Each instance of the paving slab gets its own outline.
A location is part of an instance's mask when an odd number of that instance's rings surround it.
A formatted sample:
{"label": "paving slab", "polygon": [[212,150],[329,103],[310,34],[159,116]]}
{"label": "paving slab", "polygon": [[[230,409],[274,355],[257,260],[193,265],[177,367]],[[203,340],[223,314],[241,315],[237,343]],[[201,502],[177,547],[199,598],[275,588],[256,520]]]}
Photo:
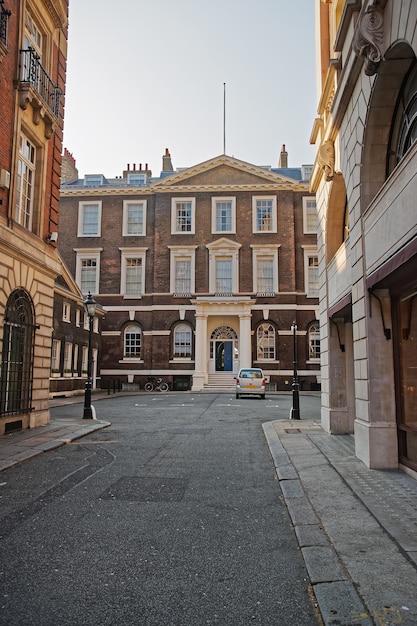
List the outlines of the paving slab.
{"label": "paving slab", "polygon": [[322,431],[315,420],[300,420],[295,428],[291,421],[280,420],[268,424],[264,432],[271,451],[271,457],[323,619],[326,625],[349,626],[353,624],[387,626],[401,624],[413,626],[417,625],[417,481],[402,471],[381,471],[368,469],[354,454],[354,440],[352,436],[333,436]]}

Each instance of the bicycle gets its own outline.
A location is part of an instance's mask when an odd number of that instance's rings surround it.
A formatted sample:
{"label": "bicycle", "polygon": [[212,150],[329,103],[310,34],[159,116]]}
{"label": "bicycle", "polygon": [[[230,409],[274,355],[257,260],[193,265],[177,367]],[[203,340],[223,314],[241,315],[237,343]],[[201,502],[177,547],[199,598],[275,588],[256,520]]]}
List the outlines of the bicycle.
{"label": "bicycle", "polygon": [[144,384],[146,385],[144,387],[147,392],[155,391],[166,392],[170,389],[168,383],[164,382],[162,378],[148,377],[148,382]]}

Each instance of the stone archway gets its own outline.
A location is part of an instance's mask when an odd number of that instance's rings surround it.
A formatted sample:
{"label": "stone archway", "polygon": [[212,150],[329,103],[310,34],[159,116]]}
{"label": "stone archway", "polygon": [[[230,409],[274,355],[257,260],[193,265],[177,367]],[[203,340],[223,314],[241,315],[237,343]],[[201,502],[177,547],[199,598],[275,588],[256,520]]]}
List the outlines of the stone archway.
{"label": "stone archway", "polygon": [[362,157],[361,178],[361,214],[365,211],[372,200],[384,184],[387,178],[389,156],[388,152],[392,125],[399,95],[404,80],[415,58],[414,52],[408,44],[401,42],[392,46],[384,55],[384,62],[380,64],[368,108],[368,114],[365,126],[365,134],[363,142],[364,148]]}

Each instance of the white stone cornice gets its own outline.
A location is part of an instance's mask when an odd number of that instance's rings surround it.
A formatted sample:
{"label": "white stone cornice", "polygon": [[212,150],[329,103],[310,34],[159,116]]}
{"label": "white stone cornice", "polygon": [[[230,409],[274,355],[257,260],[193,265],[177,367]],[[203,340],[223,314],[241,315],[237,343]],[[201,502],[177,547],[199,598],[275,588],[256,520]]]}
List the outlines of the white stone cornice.
{"label": "white stone cornice", "polygon": [[153,190],[149,188],[128,186],[128,185],[115,187],[110,185],[107,186],[99,187],[73,186],[75,187],[61,187],[60,192],[60,197],[70,197],[74,196],[79,197],[116,196],[131,196],[135,198],[152,195],[155,194]]}
{"label": "white stone cornice", "polygon": [[308,187],[308,182],[303,182],[293,181],[289,182],[277,179],[274,184],[272,182],[255,184],[230,184],[226,183],[222,185],[198,184],[188,185],[185,183],[182,185],[173,185],[168,187],[153,189],[154,192],[159,194],[163,193],[176,194],[182,193],[219,192],[224,193],[227,188],[227,193],[243,191],[260,191],[275,192],[283,190],[300,191],[305,192]]}

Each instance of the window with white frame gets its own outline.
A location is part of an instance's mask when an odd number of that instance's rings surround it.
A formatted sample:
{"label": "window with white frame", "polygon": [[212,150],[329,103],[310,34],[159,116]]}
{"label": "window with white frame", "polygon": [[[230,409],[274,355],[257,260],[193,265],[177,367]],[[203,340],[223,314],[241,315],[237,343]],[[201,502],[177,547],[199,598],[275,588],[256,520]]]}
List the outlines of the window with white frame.
{"label": "window with white frame", "polygon": [[256,196],[252,197],[253,221],[253,233],[270,232],[277,232],[277,210],[276,197]]}
{"label": "window with white frame", "polygon": [[191,358],[192,350],[192,331],[191,327],[187,324],[178,324],[174,329],[174,358]]}
{"label": "window with white frame", "polygon": [[214,197],[212,200],[212,233],[232,233],[236,232],[236,198],[232,197],[231,198],[225,197]]}
{"label": "window with white frame", "polygon": [[190,297],[195,291],[195,254],[196,246],[182,247],[184,246],[169,246],[170,252],[170,291],[174,296],[185,297]]}
{"label": "window with white frame", "polygon": [[256,335],[257,341],[257,360],[261,361],[264,360],[276,360],[276,336],[275,329],[272,324],[268,323],[264,323],[258,326]]}
{"label": "window with white frame", "polygon": [[209,250],[209,292],[215,294],[222,296],[231,295],[238,292],[239,288],[238,263],[239,259],[239,251],[241,244],[223,238],[206,246]]}
{"label": "window with white frame", "polygon": [[101,219],[102,205],[101,201],[84,201],[79,203],[78,222],[78,237],[101,237]]}
{"label": "window with white frame", "polygon": [[25,14],[24,47],[25,50],[32,48],[40,58],[40,62],[42,62],[43,37],[41,32],[33,19],[27,11]]}
{"label": "window with white frame", "polygon": [[42,75],[40,68],[45,67],[45,61],[43,53],[45,46],[45,39],[37,24],[27,10],[25,13],[25,23],[23,47],[24,51],[21,64],[21,80],[24,82],[29,82],[35,87],[38,92],[42,92]]}
{"label": "window with white frame", "polygon": [[260,294],[270,295],[274,295],[274,258],[270,256],[257,256],[257,293]]}
{"label": "window with white frame", "polygon": [[303,246],[304,252],[304,269],[305,289],[307,297],[313,297],[317,298],[319,295],[319,275],[317,247]]}
{"label": "window with white frame", "polygon": [[317,216],[316,201],[314,197],[303,197],[303,229],[305,234],[317,234]]}
{"label": "window with white frame", "polygon": [[268,245],[251,245],[253,258],[253,292],[260,296],[274,296],[278,291],[278,253],[279,245],[270,246]]}
{"label": "window with white frame", "polygon": [[71,372],[72,374],[72,358],[73,344],[69,342],[65,342],[64,349],[64,372],[68,372],[67,373]]}
{"label": "window with white frame", "polygon": [[80,309],[77,308],[76,310],[75,323],[77,327],[79,327],[81,322],[81,313]]}
{"label": "window with white frame", "polygon": [[83,346],[82,349],[82,373],[84,376],[87,375],[88,371],[88,348],[87,346]]}
{"label": "window with white frame", "polygon": [[233,258],[230,256],[216,256],[215,261],[215,286],[214,290],[216,294],[223,295],[231,295],[233,292]]}
{"label": "window with white frame", "polygon": [[100,249],[74,249],[77,254],[76,263],[76,281],[83,294],[86,295],[90,292],[91,294],[95,294],[99,293],[100,265],[100,253],[103,249],[99,248]]}
{"label": "window with white frame", "polygon": [[16,222],[25,228],[31,231],[35,224],[33,224],[35,210],[34,199],[36,160],[36,149],[33,143],[22,133],[19,139],[19,153],[17,167],[17,179],[16,192],[15,215]]}
{"label": "window with white frame", "polygon": [[195,234],[195,198],[172,198],[171,203],[171,234]]}
{"label": "window with white frame", "polygon": [[121,293],[126,297],[140,297],[143,295],[145,288],[145,268],[146,248],[120,248],[121,252]]}
{"label": "window with white frame", "polygon": [[71,312],[71,308],[70,303],[64,302],[63,305],[63,318],[62,316],[63,321],[68,322],[72,321],[71,320],[71,316],[70,314]]}
{"label": "window with white frame", "polygon": [[77,373],[77,375],[79,374],[78,369],[78,358],[79,348],[78,344],[74,344],[73,353],[73,373]]}
{"label": "window with white frame", "polygon": [[141,327],[136,323],[132,323],[127,326],[124,331],[124,358],[136,359],[140,359],[141,355],[141,351],[142,333]]}
{"label": "window with white frame", "polygon": [[309,360],[316,361],[320,359],[320,326],[318,321],[317,321],[310,325],[308,332],[309,354]]}
{"label": "window with white frame", "polygon": [[146,200],[139,201],[123,201],[123,236],[133,235],[136,236],[142,236],[146,234]]}
{"label": "window with white frame", "polygon": [[61,345],[61,341],[56,339],[54,339],[52,343],[51,362],[51,370],[57,372],[59,372],[60,368],[60,359]]}

